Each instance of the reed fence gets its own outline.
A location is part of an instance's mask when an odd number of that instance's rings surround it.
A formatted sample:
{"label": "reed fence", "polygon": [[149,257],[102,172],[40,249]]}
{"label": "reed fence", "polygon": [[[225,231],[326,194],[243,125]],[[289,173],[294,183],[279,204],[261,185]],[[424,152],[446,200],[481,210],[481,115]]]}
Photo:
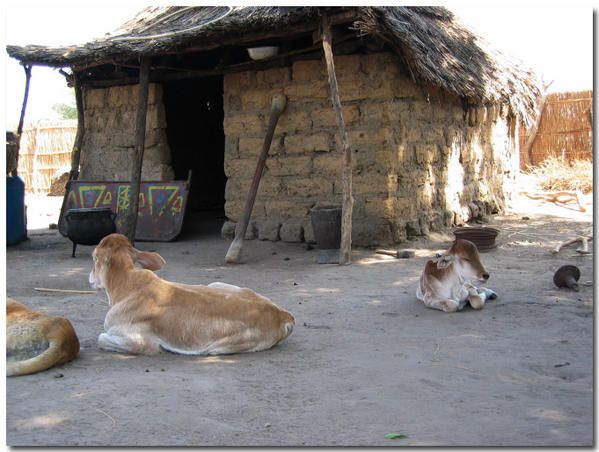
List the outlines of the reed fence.
{"label": "reed fence", "polygon": [[77,120],[60,120],[62,121],[42,122],[25,127],[21,137],[19,154],[18,173],[23,180],[28,193],[43,194],[49,193],[52,181],[70,170],[71,154],[77,128]]}
{"label": "reed fence", "polygon": [[593,90],[588,91],[553,93],[547,96],[541,116],[538,130],[527,156],[524,147],[531,131],[522,129],[519,137],[521,153],[520,158],[521,169],[525,169],[529,166],[537,166],[549,157],[559,158],[568,163],[577,160],[593,160],[593,132],[592,128]]}

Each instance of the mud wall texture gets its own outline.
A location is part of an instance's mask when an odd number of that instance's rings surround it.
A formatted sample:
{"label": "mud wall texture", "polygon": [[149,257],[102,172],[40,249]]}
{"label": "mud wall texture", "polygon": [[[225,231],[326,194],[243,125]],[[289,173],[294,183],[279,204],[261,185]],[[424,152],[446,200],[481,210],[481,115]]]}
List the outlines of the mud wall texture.
{"label": "mud wall texture", "polygon": [[[84,112],[85,130],[80,161],[80,180],[119,181],[127,181],[131,179],[131,165],[134,160],[135,150],[135,127],[139,85],[129,85],[100,89],[84,89]],[[166,134],[166,123],[161,84],[150,84],[146,126],[144,161],[142,169],[142,181],[173,180],[174,172],[170,165],[171,157]]]}
{"label": "mud wall texture", "polygon": [[[518,166],[518,151],[515,139],[517,123],[499,106],[468,106],[459,98],[430,86],[415,84],[409,76],[401,71],[395,56],[388,52],[366,55],[338,56],[335,61],[343,112],[353,157],[353,181],[354,201],[352,242],[361,246],[402,242],[407,238],[465,222],[482,214],[501,211],[510,195]],[[321,60],[295,61],[291,67],[225,75],[224,83],[225,172],[227,176],[225,212],[229,220],[223,227],[223,235],[231,235],[241,217],[268,123],[271,100],[274,94],[283,93],[288,98],[287,108],[278,123],[254,207],[246,238],[295,242],[314,239],[310,219],[310,208],[342,204],[341,170],[342,158],[334,112],[330,102],[326,68]]]}

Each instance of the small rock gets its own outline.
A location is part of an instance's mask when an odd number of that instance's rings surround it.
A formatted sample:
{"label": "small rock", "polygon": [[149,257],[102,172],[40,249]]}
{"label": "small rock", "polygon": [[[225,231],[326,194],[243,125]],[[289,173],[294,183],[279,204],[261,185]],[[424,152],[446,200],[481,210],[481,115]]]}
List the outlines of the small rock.
{"label": "small rock", "polygon": [[270,428],[271,427],[271,423],[267,423],[269,422],[265,423],[264,427],[266,428]]}
{"label": "small rock", "polygon": [[415,257],[415,251],[412,249],[404,249],[402,250],[398,250],[398,255],[397,253],[398,258],[406,259],[407,258],[411,258]]}
{"label": "small rock", "polygon": [[57,378],[62,378],[65,376],[61,373],[57,373],[59,374],[55,374],[54,377],[54,378],[59,379]]}
{"label": "small rock", "polygon": [[49,225],[49,229],[51,230],[55,230],[58,229],[58,225],[55,223],[50,223]]}
{"label": "small rock", "polygon": [[285,257],[284,259],[285,261],[289,261],[291,259],[289,257]]}
{"label": "small rock", "polygon": [[527,216],[524,216],[520,219],[527,221],[525,220],[529,220],[531,219]]}
{"label": "small rock", "polygon": [[183,253],[181,254],[185,255],[189,255],[190,253],[190,252],[186,250],[181,252]]}
{"label": "small rock", "polygon": [[146,374],[147,373],[151,371],[149,369],[145,369]]}

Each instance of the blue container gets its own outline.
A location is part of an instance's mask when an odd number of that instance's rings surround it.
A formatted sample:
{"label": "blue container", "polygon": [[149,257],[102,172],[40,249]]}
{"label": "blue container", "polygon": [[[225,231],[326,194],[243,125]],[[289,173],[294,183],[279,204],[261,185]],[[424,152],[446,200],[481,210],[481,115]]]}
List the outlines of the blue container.
{"label": "blue container", "polygon": [[7,221],[7,245],[14,245],[26,239],[27,232],[26,227],[26,219],[24,197],[25,199],[25,183],[17,176],[7,176]]}

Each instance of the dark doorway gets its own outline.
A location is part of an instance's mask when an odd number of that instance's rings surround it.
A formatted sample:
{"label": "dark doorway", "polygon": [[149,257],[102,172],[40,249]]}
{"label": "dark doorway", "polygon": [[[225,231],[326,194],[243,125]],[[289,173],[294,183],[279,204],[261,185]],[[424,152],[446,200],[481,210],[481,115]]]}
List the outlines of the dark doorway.
{"label": "dark doorway", "polygon": [[224,219],[225,185],[227,180],[224,173],[223,84],[223,76],[204,78],[163,83],[168,138],[172,159],[171,163],[177,180],[187,179],[189,170],[193,172],[182,233],[183,237],[204,232],[218,232]]}

